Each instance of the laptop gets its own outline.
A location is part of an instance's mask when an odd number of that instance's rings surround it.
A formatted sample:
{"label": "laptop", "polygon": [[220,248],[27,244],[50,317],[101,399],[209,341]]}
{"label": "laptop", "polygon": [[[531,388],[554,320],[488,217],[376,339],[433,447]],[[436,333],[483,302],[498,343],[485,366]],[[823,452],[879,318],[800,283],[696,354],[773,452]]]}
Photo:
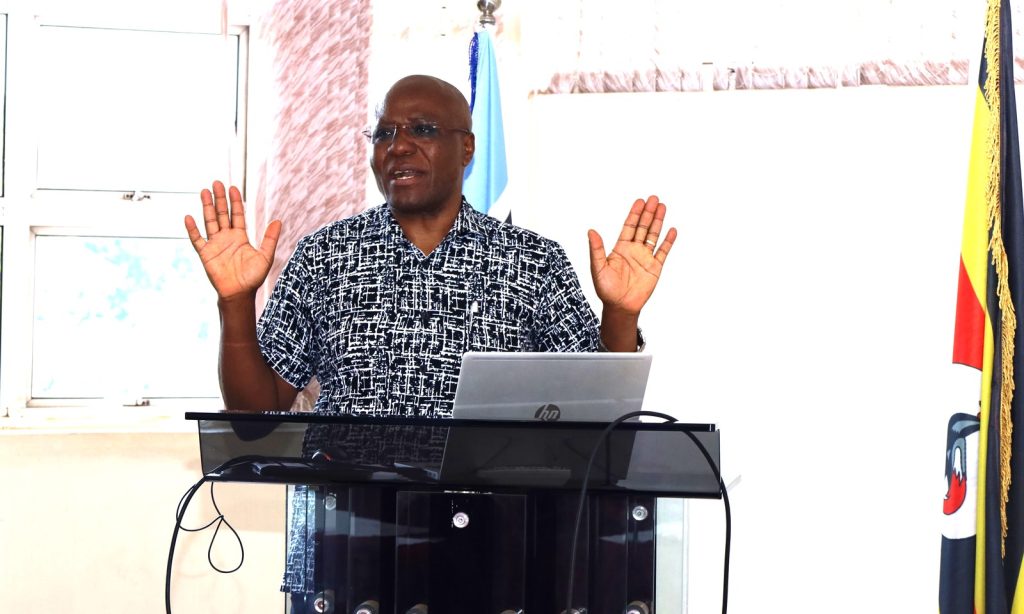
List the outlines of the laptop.
{"label": "laptop", "polygon": [[641,409],[649,375],[652,355],[643,353],[466,352],[463,357],[454,400],[452,417],[458,419],[570,421],[610,422],[624,414]]}

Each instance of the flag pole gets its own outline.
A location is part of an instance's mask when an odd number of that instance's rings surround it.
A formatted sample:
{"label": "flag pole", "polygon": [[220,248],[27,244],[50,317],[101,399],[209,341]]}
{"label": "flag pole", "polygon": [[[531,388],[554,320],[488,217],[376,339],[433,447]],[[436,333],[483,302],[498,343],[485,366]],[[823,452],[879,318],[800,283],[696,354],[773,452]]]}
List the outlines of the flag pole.
{"label": "flag pole", "polygon": [[489,25],[493,27],[496,23],[496,19],[493,13],[501,6],[501,0],[479,0],[476,7],[480,10],[481,14],[479,21],[480,26],[485,27]]}

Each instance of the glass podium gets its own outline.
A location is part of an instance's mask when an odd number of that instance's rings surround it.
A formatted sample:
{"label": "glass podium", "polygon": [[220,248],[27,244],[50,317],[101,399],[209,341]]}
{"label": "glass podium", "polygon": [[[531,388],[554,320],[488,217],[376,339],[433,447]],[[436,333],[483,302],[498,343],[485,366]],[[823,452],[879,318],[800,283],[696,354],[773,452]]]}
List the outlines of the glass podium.
{"label": "glass podium", "polygon": [[[606,423],[572,422],[527,422],[333,416],[312,414],[219,412],[185,414],[198,423],[202,469],[209,481],[292,484],[285,582],[296,591],[309,594],[307,612],[368,614],[557,613],[567,610],[583,613],[650,614],[656,606],[660,500],[687,498],[720,498],[719,479],[709,463],[720,464],[720,432],[711,424],[625,422],[608,432]],[[580,505],[584,482],[587,496]]]}

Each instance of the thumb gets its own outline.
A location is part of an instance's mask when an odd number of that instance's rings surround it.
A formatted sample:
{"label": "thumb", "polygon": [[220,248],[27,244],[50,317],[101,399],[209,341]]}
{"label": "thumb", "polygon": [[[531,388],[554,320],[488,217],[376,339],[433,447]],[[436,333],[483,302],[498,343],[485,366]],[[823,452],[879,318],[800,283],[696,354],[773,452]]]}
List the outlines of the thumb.
{"label": "thumb", "polygon": [[281,220],[273,220],[268,226],[258,249],[271,264],[274,261],[276,249],[280,237],[282,226]]}
{"label": "thumb", "polygon": [[590,229],[588,232],[588,237],[590,258],[591,272],[595,277],[606,265],[607,260],[603,240],[597,231]]}

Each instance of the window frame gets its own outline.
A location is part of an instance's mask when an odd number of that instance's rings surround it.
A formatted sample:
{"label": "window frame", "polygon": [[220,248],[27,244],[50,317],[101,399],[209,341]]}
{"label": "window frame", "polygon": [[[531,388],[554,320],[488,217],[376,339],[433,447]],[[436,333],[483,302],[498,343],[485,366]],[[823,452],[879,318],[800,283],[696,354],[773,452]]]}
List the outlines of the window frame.
{"label": "window frame", "polygon": [[[116,236],[146,238],[187,238],[182,220],[186,213],[198,219],[201,211],[197,194],[154,192],[142,203],[124,200],[124,193],[114,192],[36,189],[37,116],[34,112],[33,98],[36,94],[33,53],[40,43],[42,26],[60,26],[238,36],[236,128],[226,168],[229,178],[244,191],[249,174],[247,109],[249,104],[250,28],[246,23],[228,25],[226,32],[210,30],[210,18],[182,19],[169,29],[138,16],[102,18],[70,10],[37,15],[13,2],[0,0],[0,11],[7,19],[7,50],[18,49],[18,53],[6,52],[0,102],[5,113],[4,189],[0,196],[0,228],[3,232],[0,295],[0,418],[44,419],[58,417],[79,419],[126,414],[143,418],[179,415],[182,410],[205,410],[222,408],[220,397],[187,397],[151,399],[143,405],[122,405],[119,399],[32,399],[32,376],[34,279],[36,239],[41,236]],[[251,228],[255,212],[250,208],[245,215]]]}

